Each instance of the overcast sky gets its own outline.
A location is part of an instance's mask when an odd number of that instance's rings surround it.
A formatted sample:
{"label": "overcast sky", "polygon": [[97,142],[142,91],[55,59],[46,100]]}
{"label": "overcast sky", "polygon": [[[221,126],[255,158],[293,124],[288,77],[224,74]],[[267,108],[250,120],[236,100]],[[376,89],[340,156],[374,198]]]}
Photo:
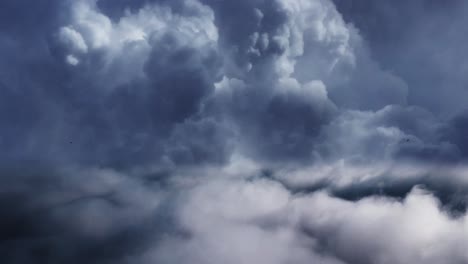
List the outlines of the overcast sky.
{"label": "overcast sky", "polygon": [[7,264],[63,263],[78,264],[303,264],[310,263],[337,264],[468,264],[468,51],[468,1],[458,0],[105,0],[1,0],[0,5],[0,262]]}

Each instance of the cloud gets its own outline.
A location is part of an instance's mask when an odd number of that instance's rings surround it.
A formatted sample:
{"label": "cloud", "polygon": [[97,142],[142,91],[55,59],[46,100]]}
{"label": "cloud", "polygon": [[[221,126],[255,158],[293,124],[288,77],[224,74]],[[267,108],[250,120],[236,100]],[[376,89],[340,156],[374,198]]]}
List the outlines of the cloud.
{"label": "cloud", "polygon": [[193,190],[188,196],[179,214],[179,220],[188,236],[166,238],[155,251],[144,255],[145,260],[166,263],[184,263],[192,261],[196,263],[215,263],[222,260],[228,263],[306,263],[312,261],[327,263],[405,263],[412,261],[417,262],[438,263],[443,260],[452,263],[463,263],[467,258],[462,245],[466,243],[466,217],[453,218],[441,211],[437,200],[423,190],[415,188],[402,200],[372,197],[356,202],[345,201],[321,192],[310,195],[293,196],[276,183],[265,180],[249,182],[230,181],[224,182],[216,180]]}
{"label": "cloud", "polygon": [[148,226],[143,223],[155,214],[164,199],[164,191],[158,192],[156,185],[151,191],[139,181],[111,170],[101,169],[58,169],[42,164],[30,165],[26,170],[21,163],[2,168],[2,181],[6,184],[1,187],[1,206],[1,244],[2,259],[7,263],[31,263],[45,261],[55,263],[64,262],[79,263],[85,261],[95,263],[112,258],[119,258],[126,254],[122,251],[129,252],[137,249],[142,241],[146,241],[144,233]]}
{"label": "cloud", "polygon": [[[356,28],[344,22],[332,3],[325,1],[265,1],[238,3],[185,1],[175,2],[135,3],[118,16],[111,16],[99,9],[103,5],[109,7],[109,3],[97,1],[78,1],[60,5],[62,12],[70,15],[66,19],[57,15],[49,19],[60,21],[62,25],[43,28],[44,35],[49,35],[44,52],[38,54],[35,63],[50,65],[38,72],[28,68],[33,62],[18,62],[17,71],[30,75],[23,91],[30,90],[39,98],[30,107],[41,117],[28,117],[29,129],[21,128],[22,138],[27,138],[27,152],[15,153],[13,149],[10,155],[17,158],[36,158],[39,152],[46,159],[109,165],[158,162],[165,157],[170,158],[163,152],[174,128],[180,131],[183,123],[216,122],[215,129],[230,130],[214,149],[205,151],[213,154],[218,150],[228,156],[230,152],[243,151],[248,155],[263,159],[316,160],[325,155],[318,147],[323,133],[348,111],[378,111],[384,107],[395,104],[406,105],[406,85],[397,77],[381,69],[371,56]],[[416,147],[400,151],[414,157],[424,152],[440,154],[437,146],[445,142],[425,142],[425,139],[415,138]],[[11,80],[4,80],[4,88],[12,90],[19,85]],[[226,151],[223,142],[238,141],[233,151]],[[238,25],[237,13],[250,14]],[[22,106],[27,103],[14,103],[11,108]],[[10,142],[20,141],[12,133]],[[52,70],[56,73],[54,77],[47,77]],[[64,148],[64,142],[75,142]],[[113,6],[118,9],[122,7],[121,3]],[[399,131],[389,126],[388,130]]]}
{"label": "cloud", "polygon": [[[466,139],[467,121],[463,106],[464,66],[461,49],[463,27],[465,4],[455,1],[447,5],[428,1],[382,3],[317,0],[252,0],[230,1],[204,0],[115,0],[46,1],[40,4],[8,0],[0,3],[0,102],[0,208],[0,253],[5,263],[318,263],[341,264],[368,263],[466,263],[468,258],[463,247],[467,242]],[[396,22],[395,14],[407,14]]]}
{"label": "cloud", "polygon": [[465,29],[462,25],[466,23],[466,12],[468,7],[464,1],[453,1],[443,2],[427,0],[409,1],[349,1],[335,0],[337,7],[347,21],[357,26],[363,36],[367,40],[375,58],[380,62],[382,66],[398,75],[409,85],[408,96],[408,103],[424,107],[437,114],[444,115],[455,115],[466,108],[462,99],[466,94],[466,60],[462,54],[464,48],[459,44],[465,41]]}
{"label": "cloud", "polygon": [[[150,5],[128,14],[116,23],[97,9],[96,1],[77,1],[61,5],[61,13],[71,13],[62,26],[41,28],[46,39],[41,41],[45,49],[31,56],[27,55],[12,59],[13,65],[8,68],[29,77],[19,82],[13,78],[14,74],[4,74],[11,77],[3,79],[4,93],[14,93],[5,97],[4,107],[19,118],[24,111],[24,127],[16,126],[19,133],[6,133],[5,144],[15,143],[8,155],[14,159],[45,159],[75,163],[79,162],[105,164],[128,163],[132,156],[140,156],[133,161],[143,157],[157,160],[165,154],[156,151],[165,148],[164,144],[174,127],[195,116],[201,106],[201,102],[213,89],[218,76],[220,58],[216,49],[217,34],[212,11],[198,2],[185,3],[182,8],[191,10],[191,14],[180,16],[168,6]],[[15,47],[16,43],[7,32],[5,38],[12,53],[20,54]],[[62,20],[57,11],[50,19]],[[41,69],[37,70],[32,66],[41,64]],[[23,100],[20,94],[28,94]],[[12,101],[16,95],[20,101]]]}
{"label": "cloud", "polygon": [[[419,190],[415,189],[401,202],[375,198],[365,199],[355,204],[344,202],[319,194],[309,200],[305,200],[304,206],[315,209],[302,220],[305,232],[322,238],[324,247],[331,246],[336,252],[336,256],[350,263],[400,263],[415,262],[438,263],[443,260],[452,263],[461,263],[466,260],[466,255],[460,246],[466,243],[464,232],[466,224],[466,217],[452,219],[439,210],[437,201],[432,197]],[[423,229],[418,227],[424,225]]]}
{"label": "cloud", "polygon": [[[38,261],[78,263],[84,261],[92,263],[108,262],[121,263],[215,263],[222,260],[228,263],[307,263],[311,261],[321,261],[325,263],[405,263],[409,261],[437,263],[443,259],[449,263],[463,263],[467,258],[463,246],[466,242],[466,214],[451,215],[430,192],[417,187],[400,197],[386,197],[381,193],[357,200],[338,198],[326,190],[308,193],[292,191],[276,180],[253,176],[257,168],[247,169],[246,161],[232,160],[230,167],[177,169],[169,176],[156,170],[122,173],[107,169],[71,168],[52,170],[45,166],[30,167],[29,174],[19,165],[1,173],[8,183],[1,188],[3,202],[14,201],[17,207],[2,206],[2,253],[7,263],[28,263]],[[406,178],[407,169],[402,168],[388,179]],[[335,177],[349,177],[351,171],[348,167]],[[460,168],[457,172],[461,180],[466,169]],[[361,187],[365,181],[360,180],[355,183]],[[442,173],[451,172],[441,168]],[[356,171],[356,177],[363,174]]]}

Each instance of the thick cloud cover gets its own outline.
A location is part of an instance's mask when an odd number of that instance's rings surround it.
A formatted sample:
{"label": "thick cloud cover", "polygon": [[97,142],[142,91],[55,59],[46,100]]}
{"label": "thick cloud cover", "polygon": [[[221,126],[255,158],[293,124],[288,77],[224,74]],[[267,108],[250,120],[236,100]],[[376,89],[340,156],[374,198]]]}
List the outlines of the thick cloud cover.
{"label": "thick cloud cover", "polygon": [[0,2],[0,222],[0,257],[2,263],[320,263],[339,264],[372,263],[468,263],[468,217],[466,211],[468,203],[468,116],[465,108],[467,67],[463,49],[467,4],[462,1],[439,1],[243,0],[239,1],[207,0],[92,0],[40,1],[7,0]]}
{"label": "thick cloud cover", "polygon": [[464,26],[467,21],[466,13],[468,9],[466,1],[455,0],[449,1],[424,0],[408,1],[399,0],[393,1],[357,1],[335,0],[334,1],[346,20],[358,26],[364,38],[369,40],[374,57],[379,59],[382,65],[401,77],[411,88],[408,95],[408,103],[422,106],[441,115],[453,115],[466,108],[465,98],[467,94],[467,63],[464,44],[466,40],[467,30]]}

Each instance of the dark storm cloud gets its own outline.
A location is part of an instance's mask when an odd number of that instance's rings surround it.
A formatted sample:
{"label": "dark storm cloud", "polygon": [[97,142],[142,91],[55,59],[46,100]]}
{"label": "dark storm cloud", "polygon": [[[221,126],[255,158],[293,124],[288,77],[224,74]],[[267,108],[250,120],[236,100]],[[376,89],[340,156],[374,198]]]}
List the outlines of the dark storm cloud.
{"label": "dark storm cloud", "polygon": [[453,141],[460,151],[462,156],[466,158],[468,155],[468,144],[466,135],[468,131],[468,112],[464,111],[456,116],[451,120],[450,120],[448,128],[444,136],[449,139]]}
{"label": "dark storm cloud", "polygon": [[[167,139],[173,126],[197,114],[201,101],[213,88],[213,84],[219,75],[219,57],[214,47],[200,48],[191,47],[186,36],[172,32],[170,27],[166,32],[157,32],[158,36],[148,35],[146,40],[138,42],[130,40],[120,44],[121,39],[111,39],[119,27],[97,10],[92,1],[76,3],[51,4],[39,7],[40,15],[29,16],[20,5],[5,5],[18,12],[13,18],[24,18],[24,27],[28,26],[28,19],[43,21],[32,28],[21,29],[13,27],[2,34],[2,39],[4,58],[2,68],[2,104],[3,144],[4,154],[13,158],[45,159],[86,162],[101,164],[129,163],[147,159],[151,156],[156,161],[161,154],[154,150],[164,148],[161,140]],[[192,18],[199,15],[196,6],[191,8]],[[121,49],[112,55],[111,48]],[[152,14],[150,9],[147,14],[141,13],[140,17]],[[70,13],[69,19],[60,15]],[[16,25],[14,20],[4,24]],[[142,22],[131,20],[128,24]],[[58,20],[66,25],[57,25]],[[121,57],[127,51],[128,57]]]}
{"label": "dark storm cloud", "polygon": [[[466,12],[468,7],[464,1],[432,1],[428,0],[412,1],[334,1],[346,20],[357,27],[368,42],[374,56],[385,68],[390,69],[401,77],[409,85],[408,104],[420,106],[437,116],[441,116],[446,123],[436,135],[443,141],[451,145],[459,154],[448,154],[447,159],[466,157],[466,146],[463,142],[463,120],[466,113],[466,104],[463,99],[467,96],[466,62],[465,49],[461,43],[466,42],[466,27],[462,26],[466,23]],[[435,151],[420,149],[428,155]],[[404,148],[401,152],[410,154],[412,153]],[[415,123],[424,118],[418,118]]]}
{"label": "dark storm cloud", "polygon": [[465,49],[462,43],[466,42],[467,29],[463,26],[466,22],[466,14],[468,6],[465,1],[435,1],[429,0],[407,1],[346,1],[336,0],[337,7],[347,21],[356,25],[369,44],[374,56],[386,68],[397,74],[409,84],[408,103],[422,106],[437,114],[448,115],[453,115],[466,108],[463,98],[467,96],[466,81],[467,59]]}
{"label": "dark storm cloud", "polygon": [[[303,4],[304,11],[286,3],[264,1],[231,3],[207,1],[208,6],[193,3],[156,1],[157,7],[136,2],[117,18],[109,18],[99,9],[128,7],[127,3],[114,3],[86,1],[57,5],[63,13],[70,13],[69,18],[58,17],[61,12],[54,12],[49,19],[62,21],[62,26],[45,26],[40,37],[45,48],[37,59],[41,69],[30,69],[32,62],[18,62],[16,72],[29,75],[28,82],[21,85],[7,79],[2,87],[6,93],[23,86],[21,93],[32,94],[29,99],[21,95],[11,95],[5,105],[18,114],[17,122],[24,120],[5,142],[12,142],[10,155],[36,158],[40,152],[43,158],[59,159],[109,165],[156,161],[165,156],[166,143],[176,125],[194,118],[200,120],[214,115],[216,122],[222,123],[228,120],[237,131],[243,131],[242,138],[249,147],[253,141],[259,146],[248,150],[253,156],[301,159],[312,159],[320,131],[336,113],[334,103],[339,107],[376,108],[401,101],[402,87],[397,78],[383,72],[372,62],[360,43],[358,34],[345,25],[331,3]],[[198,41],[188,42],[194,33],[183,24],[184,19],[189,24],[204,27],[205,33],[197,36]],[[223,152],[225,148],[220,140],[218,145],[205,147],[205,153]],[[212,93],[217,82],[218,87],[229,86],[225,91]],[[313,67],[333,67],[328,74]],[[423,141],[414,153],[427,151]],[[20,138],[25,139],[22,148],[15,147]],[[318,63],[309,70],[306,61]],[[237,88],[226,85],[240,80]],[[245,14],[242,21],[237,20],[238,14]],[[14,108],[27,105],[29,110]],[[15,103],[11,99],[15,97],[22,101]],[[392,85],[380,87],[384,82]],[[413,155],[411,150],[401,151]],[[326,12],[327,17],[317,12]],[[324,50],[323,55],[315,50]],[[305,25],[300,19],[309,21]],[[331,101],[327,94],[329,88]]]}
{"label": "dark storm cloud", "polygon": [[[466,4],[456,1],[444,4],[436,1],[391,2],[345,1],[314,0],[232,1],[200,0],[115,0],[46,1],[42,4],[7,0],[0,4],[0,188],[0,253],[3,263],[269,263],[313,263],[342,264],[367,263],[463,263],[467,261],[466,168],[468,122],[462,106],[465,65],[461,44]],[[433,32],[442,32],[436,39]]]}
{"label": "dark storm cloud", "polygon": [[1,230],[0,251],[3,263],[60,263],[64,262],[75,263],[124,263],[124,259],[130,254],[138,254],[145,249],[149,242],[157,244],[159,234],[176,232],[169,223],[172,213],[161,205],[166,198],[166,190],[162,190],[159,184],[153,184],[150,189],[144,183],[144,179],[130,179],[128,175],[123,175],[110,170],[90,169],[61,169],[54,165],[28,163],[28,168],[23,163],[2,165],[1,205]]}

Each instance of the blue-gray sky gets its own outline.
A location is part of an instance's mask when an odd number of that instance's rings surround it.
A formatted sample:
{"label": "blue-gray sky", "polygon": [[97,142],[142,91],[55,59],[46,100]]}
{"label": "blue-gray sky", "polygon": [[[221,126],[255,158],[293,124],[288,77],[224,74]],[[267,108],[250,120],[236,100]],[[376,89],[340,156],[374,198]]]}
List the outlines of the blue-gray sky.
{"label": "blue-gray sky", "polygon": [[468,112],[466,102],[468,91],[468,56],[465,51],[468,7],[466,1],[288,0],[3,0],[0,4],[0,254],[1,263],[143,263],[181,264],[238,263],[293,264],[312,263],[347,264],[468,263],[468,217],[466,210],[468,195]]}

